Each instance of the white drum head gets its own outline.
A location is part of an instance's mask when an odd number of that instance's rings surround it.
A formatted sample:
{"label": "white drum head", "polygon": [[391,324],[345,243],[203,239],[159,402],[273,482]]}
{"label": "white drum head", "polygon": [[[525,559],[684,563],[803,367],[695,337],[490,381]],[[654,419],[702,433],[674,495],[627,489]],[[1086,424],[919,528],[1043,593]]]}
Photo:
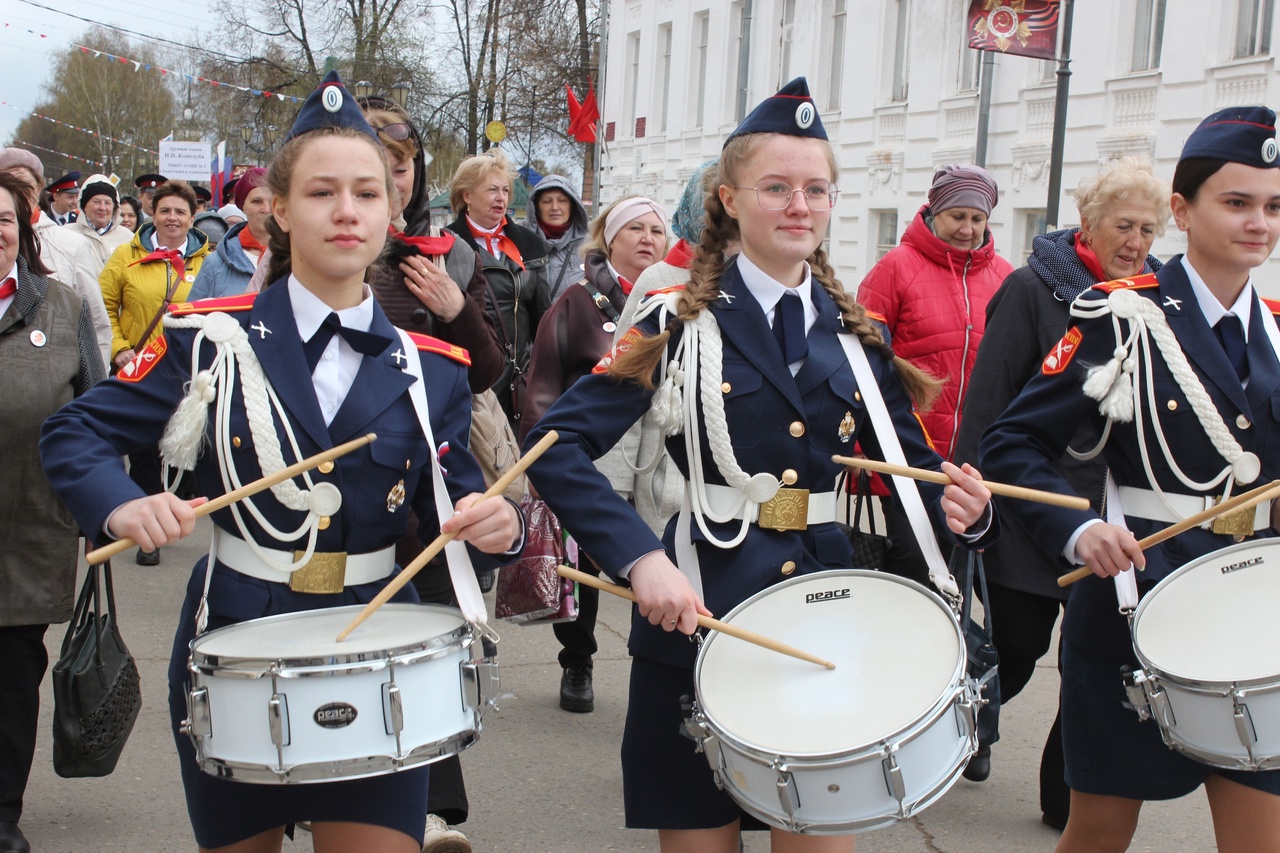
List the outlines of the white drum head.
{"label": "white drum head", "polygon": [[1280,675],[1280,621],[1268,612],[1280,599],[1280,539],[1267,539],[1230,546],[1188,563],[1160,582],[1140,603],[1134,618],[1134,645],[1140,657],[1163,673],[1186,680],[1209,682],[1270,680]]}
{"label": "white drum head", "polygon": [[869,745],[904,730],[930,711],[957,682],[965,661],[957,622],[940,599],[911,582],[875,572],[837,571],[805,576],[774,586],[747,600],[725,618],[734,626],[749,629],[835,663],[834,671],[713,632],[703,644],[696,675],[699,707],[717,727],[739,741],[765,752],[797,757],[823,755]]}
{"label": "white drum head", "polygon": [[407,604],[386,604],[372,615],[341,643],[335,638],[364,608],[356,605],[286,614],[257,619],[209,632],[194,641],[192,650],[202,655],[222,658],[276,660],[316,658],[346,658],[402,648],[458,629],[465,622],[457,611],[441,607]]}

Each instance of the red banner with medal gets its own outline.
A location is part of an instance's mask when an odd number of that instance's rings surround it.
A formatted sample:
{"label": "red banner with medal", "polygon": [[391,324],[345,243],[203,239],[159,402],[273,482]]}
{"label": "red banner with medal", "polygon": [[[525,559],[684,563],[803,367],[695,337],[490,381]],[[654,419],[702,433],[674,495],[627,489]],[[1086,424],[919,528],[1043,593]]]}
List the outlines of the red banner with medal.
{"label": "red banner with medal", "polygon": [[1048,60],[1056,59],[1060,0],[972,0],[967,19],[970,48],[981,50],[987,50]]}

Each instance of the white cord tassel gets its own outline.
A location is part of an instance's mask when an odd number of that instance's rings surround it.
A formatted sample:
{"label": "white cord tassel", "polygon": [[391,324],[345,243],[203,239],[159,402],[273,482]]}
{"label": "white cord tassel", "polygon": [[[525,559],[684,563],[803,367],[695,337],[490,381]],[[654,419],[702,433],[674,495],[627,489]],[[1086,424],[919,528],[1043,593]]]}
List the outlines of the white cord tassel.
{"label": "white cord tassel", "polygon": [[668,364],[665,377],[652,398],[650,411],[654,424],[660,428],[665,436],[673,436],[682,433],[684,425],[683,390],[685,375],[678,362],[674,360]]}
{"label": "white cord tassel", "polygon": [[188,386],[188,391],[171,417],[159,445],[161,455],[167,465],[186,471],[193,470],[204,442],[208,418],[208,407],[217,397],[216,378],[210,370],[201,370]]}
{"label": "white cord tassel", "polygon": [[1102,365],[1090,368],[1083,389],[1086,395],[1100,402],[1099,410],[1103,416],[1124,423],[1133,421],[1134,411],[1132,379],[1133,365],[1125,348],[1117,347],[1109,361]]}

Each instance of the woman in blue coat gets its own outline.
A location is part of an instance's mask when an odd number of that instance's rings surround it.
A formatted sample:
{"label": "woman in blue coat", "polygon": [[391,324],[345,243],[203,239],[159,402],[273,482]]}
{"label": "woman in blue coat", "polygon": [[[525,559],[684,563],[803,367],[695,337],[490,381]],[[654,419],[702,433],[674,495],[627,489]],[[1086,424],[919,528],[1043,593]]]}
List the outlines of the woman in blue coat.
{"label": "woman in blue coat", "polygon": [[1069,818],[1058,851],[1124,851],[1131,841],[1143,801],[1179,798],[1204,784],[1213,816],[1218,851],[1280,851],[1280,772],[1218,770],[1165,747],[1156,723],[1140,721],[1128,702],[1120,674],[1121,666],[1138,667],[1126,615],[1157,582],[1191,561],[1246,538],[1275,535],[1276,512],[1264,504],[1247,512],[1238,537],[1198,527],[1143,551],[1137,541],[1201,510],[1213,502],[1280,477],[1280,334],[1270,308],[1255,292],[1250,272],[1268,260],[1280,233],[1280,148],[1276,141],[1275,113],[1263,106],[1223,110],[1205,119],[1188,138],[1174,175],[1171,207],[1175,223],[1187,236],[1187,253],[1170,260],[1159,272],[1097,285],[1073,302],[1071,328],[980,444],[981,464],[994,479],[1016,478],[1019,484],[1064,494],[1072,491],[1055,466],[1081,423],[1089,423],[1102,441],[1072,453],[1101,454],[1108,468],[1106,520],[1094,513],[1020,502],[1009,504],[1029,533],[1068,565],[1088,565],[1095,574],[1072,587],[1062,631],[1062,720],[1066,781],[1072,792]]}
{"label": "woman in blue coat", "polygon": [[[932,524],[954,542],[979,543],[992,533],[987,492],[974,472],[943,464],[929,447],[908,392],[925,395],[935,386],[927,377],[891,356],[882,326],[872,321],[842,288],[820,248],[837,194],[834,156],[803,78],[757,107],[726,143],[706,206],[706,226],[687,288],[655,293],[639,313],[646,318],[623,338],[614,354],[557,401],[527,437],[531,443],[553,428],[561,439],[529,472],[541,495],[611,578],[628,580],[638,598],[629,644],[634,659],[622,752],[627,825],[659,829],[663,853],[736,851],[742,810],[716,786],[706,760],[681,733],[680,696],[693,693],[694,646],[686,636],[695,633],[697,614],[719,614],[788,576],[850,567],[852,546],[834,525],[836,453],[849,453],[857,440],[868,454],[883,459],[881,439],[868,424],[868,405],[856,382],[841,339],[864,349],[906,458],[913,465],[945,470],[958,485],[920,487]],[[661,541],[592,465],[650,408],[668,427],[668,447],[696,504],[669,523]],[[781,530],[758,523],[758,512],[784,489],[810,490],[805,529]],[[773,829],[773,850],[849,851],[853,837],[803,836]],[[704,357],[696,363],[681,360],[695,338]],[[727,240],[739,240],[742,252],[734,259],[723,255]]]}
{"label": "woman in blue coat", "polygon": [[[493,500],[472,506],[483,484],[478,466],[466,451],[470,414],[465,351],[422,336],[403,337],[379,309],[363,279],[387,238],[391,181],[383,150],[335,73],[308,100],[271,167],[273,284],[260,294],[175,307],[166,320],[165,333],[113,378],[60,411],[46,423],[41,448],[48,479],[92,538],[134,538],[142,548],[159,547],[191,532],[200,498],[188,503],[167,492],[145,497],[123,470],[120,455],[158,439],[167,463],[194,469],[200,495],[214,496],[362,434],[377,433],[375,443],[215,514],[214,556],[195,565],[177,628],[169,671],[170,708],[190,817],[199,847],[249,853],[279,850],[287,825],[311,820],[317,849],[415,852],[421,848],[426,812],[427,767],[384,776],[304,785],[259,785],[214,777],[197,769],[191,740],[178,728],[186,713],[188,644],[199,632],[270,615],[369,602],[395,574],[394,543],[403,535],[410,506],[422,521],[420,535],[428,541],[441,529],[456,532],[480,566],[494,566],[492,554],[509,555],[521,545],[519,514],[510,502]],[[448,443],[446,496],[434,495],[432,467],[438,464],[408,392],[416,380],[407,366],[414,357],[420,360],[432,436],[442,452]],[[334,555],[346,565],[341,583],[319,583],[303,564],[313,555]],[[417,601],[411,584],[395,600]],[[457,513],[444,520],[436,508],[452,506]]]}

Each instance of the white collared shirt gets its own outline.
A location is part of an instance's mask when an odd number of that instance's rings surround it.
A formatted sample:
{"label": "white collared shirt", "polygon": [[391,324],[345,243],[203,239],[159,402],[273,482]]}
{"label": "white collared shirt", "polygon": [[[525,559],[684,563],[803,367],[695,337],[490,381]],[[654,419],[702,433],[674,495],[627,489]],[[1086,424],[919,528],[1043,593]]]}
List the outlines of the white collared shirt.
{"label": "white collared shirt", "polygon": [[[317,400],[326,425],[330,424],[345,400],[357,374],[364,356],[355,350],[339,334],[334,334],[323,351],[312,375]],[[298,333],[304,343],[314,336],[333,309],[305,287],[292,273],[287,283]],[[363,298],[359,305],[336,311],[343,327],[368,332],[372,324],[373,314],[373,296],[368,286],[363,284]]]}
{"label": "white collared shirt", "polygon": [[1231,314],[1239,318],[1243,327],[1244,337],[1247,345],[1251,316],[1253,288],[1251,277],[1246,283],[1231,308],[1224,308],[1221,302],[1212,293],[1198,272],[1193,268],[1188,259],[1184,256],[1181,261],[1202,313],[1211,328],[1215,328],[1222,317]]}
{"label": "white collared shirt", "polygon": [[[778,303],[786,293],[793,292],[800,298],[804,310],[805,330],[807,336],[818,316],[811,297],[812,280],[809,265],[804,263],[804,275],[799,285],[791,289],[776,281],[747,258],[746,253],[738,253],[736,260],[739,272],[747,289],[760,305],[765,314],[767,323],[772,326]],[[804,358],[789,365],[790,371],[794,377],[804,364]]]}
{"label": "white collared shirt", "polygon": [[501,259],[505,254],[499,247],[498,235],[502,232],[506,223],[505,218],[499,225],[492,229],[487,229],[474,221],[468,214],[466,219],[473,232],[473,237],[477,232],[492,238],[492,244],[488,239],[474,238],[481,244],[483,249],[496,258]]}

